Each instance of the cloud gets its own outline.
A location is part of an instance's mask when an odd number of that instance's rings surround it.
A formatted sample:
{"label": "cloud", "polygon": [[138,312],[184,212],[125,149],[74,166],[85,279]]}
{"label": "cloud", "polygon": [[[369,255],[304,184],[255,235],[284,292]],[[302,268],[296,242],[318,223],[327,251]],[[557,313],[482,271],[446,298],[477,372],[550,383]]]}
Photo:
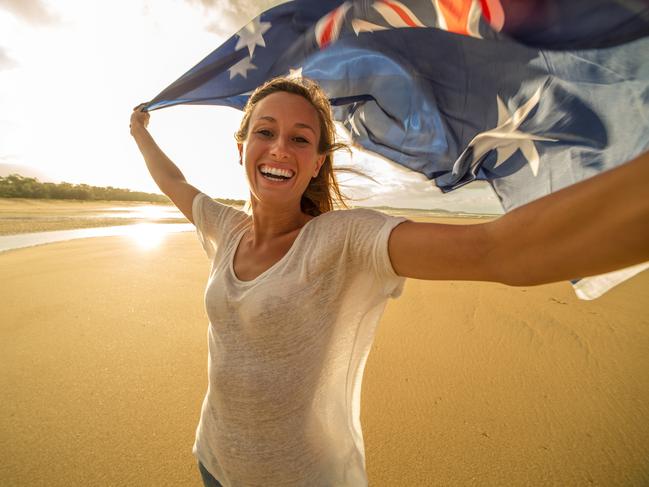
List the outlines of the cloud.
{"label": "cloud", "polygon": [[18,63],[12,58],[8,54],[6,49],[0,46],[0,71],[7,70],[17,67]]}
{"label": "cloud", "polygon": [[202,7],[207,16],[206,21],[206,29],[220,36],[229,37],[262,12],[272,7],[285,2],[287,0],[185,0],[191,4]]}
{"label": "cloud", "polygon": [[[486,181],[475,181],[449,193],[444,193],[422,174],[413,171],[380,156],[361,150],[354,150],[351,159],[342,152],[336,156],[336,165],[351,166],[372,177],[375,181],[343,175],[339,179],[348,182],[342,185],[343,192],[352,198],[351,204],[362,206],[388,206],[404,208],[439,209],[448,211],[489,214],[502,214],[503,210],[494,192]],[[345,134],[339,133],[343,139]]]}
{"label": "cloud", "polygon": [[10,12],[17,17],[29,23],[43,25],[51,24],[60,22],[58,16],[48,9],[41,0],[0,0],[0,8]]}

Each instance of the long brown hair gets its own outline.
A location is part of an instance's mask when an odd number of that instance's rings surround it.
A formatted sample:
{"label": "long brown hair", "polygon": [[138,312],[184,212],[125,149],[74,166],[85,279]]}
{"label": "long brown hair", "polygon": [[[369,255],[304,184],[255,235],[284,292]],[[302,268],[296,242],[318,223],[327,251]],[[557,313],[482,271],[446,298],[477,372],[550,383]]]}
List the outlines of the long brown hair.
{"label": "long brown hair", "polygon": [[[250,117],[256,104],[268,95],[279,92],[285,92],[301,96],[311,103],[317,113],[320,124],[320,138],[317,149],[318,153],[326,155],[317,177],[312,178],[301,198],[301,209],[304,213],[314,216],[333,210],[335,206],[347,208],[346,198],[341,191],[333,167],[333,152],[340,149],[350,150],[347,144],[336,141],[336,132],[330,104],[328,99],[323,91],[317,83],[307,78],[292,78],[281,77],[272,79],[256,89],[250,97],[244,109],[244,115],[238,131],[234,134],[236,141],[242,144],[248,136]],[[341,171],[359,173],[352,169],[341,167]]]}

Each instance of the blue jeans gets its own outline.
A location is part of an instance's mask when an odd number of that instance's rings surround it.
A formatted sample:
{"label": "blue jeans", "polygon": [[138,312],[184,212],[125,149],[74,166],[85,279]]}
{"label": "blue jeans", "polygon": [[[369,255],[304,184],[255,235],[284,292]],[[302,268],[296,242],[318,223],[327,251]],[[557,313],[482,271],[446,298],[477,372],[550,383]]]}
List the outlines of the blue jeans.
{"label": "blue jeans", "polygon": [[199,460],[198,464],[199,470],[205,487],[223,487],[209,472],[202,464]]}

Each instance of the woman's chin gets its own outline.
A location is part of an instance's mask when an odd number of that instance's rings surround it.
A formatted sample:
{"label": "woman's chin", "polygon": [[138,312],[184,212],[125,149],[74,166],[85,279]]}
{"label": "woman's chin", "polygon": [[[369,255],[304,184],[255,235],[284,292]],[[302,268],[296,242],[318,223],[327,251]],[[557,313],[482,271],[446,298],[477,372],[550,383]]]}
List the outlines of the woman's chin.
{"label": "woman's chin", "polygon": [[273,206],[282,207],[293,206],[292,201],[294,201],[294,205],[298,207],[300,206],[301,194],[297,192],[288,190],[286,188],[276,187],[263,187],[259,186],[252,192],[254,195],[254,199],[260,204],[264,206]]}

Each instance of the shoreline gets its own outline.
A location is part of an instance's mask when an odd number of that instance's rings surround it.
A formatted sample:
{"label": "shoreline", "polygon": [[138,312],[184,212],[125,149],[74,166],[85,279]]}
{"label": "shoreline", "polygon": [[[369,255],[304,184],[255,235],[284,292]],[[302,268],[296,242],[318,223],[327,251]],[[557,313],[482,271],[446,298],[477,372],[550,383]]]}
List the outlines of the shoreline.
{"label": "shoreline", "polygon": [[9,222],[5,221],[0,218],[0,236],[12,236],[36,233],[50,232],[70,230],[78,230],[94,228],[104,228],[118,226],[125,226],[146,223],[159,223],[163,224],[176,223],[189,223],[187,219],[174,218],[170,218],[151,220],[145,220],[134,218],[108,218],[80,217],[76,218],[64,217],[63,218],[41,219],[34,221],[25,220],[14,222]]}
{"label": "shoreline", "polygon": [[[110,201],[57,200],[14,198],[0,198],[0,236],[8,236],[41,232],[70,230],[105,227],[143,223],[188,223],[187,219],[171,203],[161,203]],[[412,210],[395,208],[378,207],[372,209],[396,216],[404,216],[416,221],[447,223],[453,224],[456,219],[462,224],[481,223],[497,218],[499,215],[490,215],[444,212],[416,209]]]}
{"label": "shoreline", "polygon": [[0,198],[0,236],[7,236],[40,232],[70,230],[127,225],[147,222],[170,223],[188,223],[187,219],[170,203],[107,201],[58,200],[14,198]]}
{"label": "shoreline", "polygon": [[193,225],[188,222],[183,223],[145,222],[136,222],[138,223],[119,225],[69,229],[8,235],[4,236],[0,235],[0,254],[28,248],[81,239],[110,237],[115,236],[127,236],[143,247],[151,247],[164,238],[167,234],[190,231],[194,231]]}

